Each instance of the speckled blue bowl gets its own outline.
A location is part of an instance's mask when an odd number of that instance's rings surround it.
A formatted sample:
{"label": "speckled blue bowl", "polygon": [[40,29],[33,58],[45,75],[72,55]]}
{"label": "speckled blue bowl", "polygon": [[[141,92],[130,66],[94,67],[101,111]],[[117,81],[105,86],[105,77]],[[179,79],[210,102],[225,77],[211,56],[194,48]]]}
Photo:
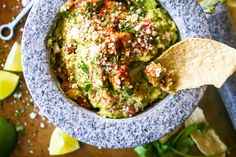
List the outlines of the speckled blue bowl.
{"label": "speckled blue bowl", "polygon": [[[101,147],[118,148],[134,147],[140,145],[156,140],[178,127],[192,112],[204,94],[205,87],[178,92],[174,95],[170,95],[161,101],[154,104],[143,112],[133,117],[125,119],[109,119],[101,117],[93,112],[80,107],[74,102],[67,98],[61,89],[58,82],[55,78],[50,69],[49,53],[46,48],[46,39],[49,31],[54,22],[55,18],[59,11],[60,7],[66,0],[39,0],[32,9],[27,21],[23,35],[23,61],[24,75],[29,89],[36,103],[40,109],[42,114],[48,118],[51,122],[73,137],[83,142]],[[197,37],[210,38],[210,35],[205,15],[200,7],[195,0],[160,0],[162,4],[167,10],[177,25],[179,30],[181,39],[192,37]]]}

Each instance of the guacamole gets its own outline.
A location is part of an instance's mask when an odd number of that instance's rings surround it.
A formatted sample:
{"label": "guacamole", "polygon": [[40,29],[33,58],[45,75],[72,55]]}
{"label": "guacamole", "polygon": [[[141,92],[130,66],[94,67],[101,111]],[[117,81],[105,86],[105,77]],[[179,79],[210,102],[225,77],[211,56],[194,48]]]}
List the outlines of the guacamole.
{"label": "guacamole", "polygon": [[54,68],[55,73],[61,83],[61,87],[67,96],[75,101],[81,106],[95,111],[101,116],[111,118],[123,118],[130,117],[137,113],[156,100],[161,99],[168,94],[173,83],[172,79],[167,74],[165,69],[160,64],[150,63],[165,50],[176,42],[177,38],[177,28],[164,9],[154,0],[68,0],[61,8],[56,27],[53,30],[49,37],[48,46],[51,52],[51,62]]}

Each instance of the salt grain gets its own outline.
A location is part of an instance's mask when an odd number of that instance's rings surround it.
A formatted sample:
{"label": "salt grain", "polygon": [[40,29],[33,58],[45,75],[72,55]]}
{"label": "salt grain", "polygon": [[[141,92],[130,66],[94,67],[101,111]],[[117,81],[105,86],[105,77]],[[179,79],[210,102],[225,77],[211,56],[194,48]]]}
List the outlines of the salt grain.
{"label": "salt grain", "polygon": [[35,119],[37,115],[37,113],[33,112],[31,112],[29,116],[30,116],[31,119]]}

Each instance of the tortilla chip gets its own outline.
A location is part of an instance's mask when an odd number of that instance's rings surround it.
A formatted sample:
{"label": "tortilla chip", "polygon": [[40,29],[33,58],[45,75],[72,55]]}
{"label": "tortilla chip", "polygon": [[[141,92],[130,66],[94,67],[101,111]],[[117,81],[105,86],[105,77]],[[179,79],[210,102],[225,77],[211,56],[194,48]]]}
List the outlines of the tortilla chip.
{"label": "tortilla chip", "polygon": [[[208,128],[204,134],[197,132],[192,133],[191,136],[193,140],[196,144],[200,151],[205,155],[211,155],[219,153],[224,151],[227,150],[227,146],[222,142],[213,129],[209,128]],[[185,127],[186,127],[194,123],[204,122],[207,123],[207,121],[204,115],[203,110],[198,107],[197,107],[190,117],[185,121]],[[225,157],[225,153],[223,154],[216,156],[218,157]]]}
{"label": "tortilla chip", "polygon": [[219,88],[234,71],[236,71],[236,50],[226,45],[216,41],[208,39],[193,38],[187,39],[180,42],[171,47],[155,60],[156,63],[159,63],[167,69],[171,73],[172,77],[175,82],[175,90],[178,91],[184,89],[194,88],[209,84],[213,85]]}

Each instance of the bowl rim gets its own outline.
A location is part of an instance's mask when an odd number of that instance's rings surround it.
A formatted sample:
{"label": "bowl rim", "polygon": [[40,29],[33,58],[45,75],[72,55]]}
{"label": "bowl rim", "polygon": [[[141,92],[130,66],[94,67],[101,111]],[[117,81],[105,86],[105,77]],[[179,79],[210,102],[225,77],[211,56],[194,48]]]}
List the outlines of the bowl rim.
{"label": "bowl rim", "polygon": [[[202,97],[206,88],[205,86],[200,88],[181,91],[173,95],[169,95],[164,99],[152,105],[148,110],[130,118],[124,119],[110,119],[101,117],[91,111],[85,109],[76,105],[76,103],[67,98],[59,87],[59,85],[52,74],[50,68],[49,57],[46,45],[46,40],[55,18],[59,11],[59,8],[66,0],[45,0],[36,2],[29,15],[24,28],[22,43],[22,55],[23,71],[28,88],[35,102],[39,108],[42,115],[48,118],[48,120],[68,134],[80,141],[100,147],[113,148],[122,148],[133,147],[153,141],[162,137],[176,128],[188,118],[195,108]],[[195,0],[187,0],[183,1],[175,0],[160,0],[161,4],[167,11],[179,29],[181,40],[190,37],[194,37],[211,38],[207,22],[205,15],[200,6]]]}

